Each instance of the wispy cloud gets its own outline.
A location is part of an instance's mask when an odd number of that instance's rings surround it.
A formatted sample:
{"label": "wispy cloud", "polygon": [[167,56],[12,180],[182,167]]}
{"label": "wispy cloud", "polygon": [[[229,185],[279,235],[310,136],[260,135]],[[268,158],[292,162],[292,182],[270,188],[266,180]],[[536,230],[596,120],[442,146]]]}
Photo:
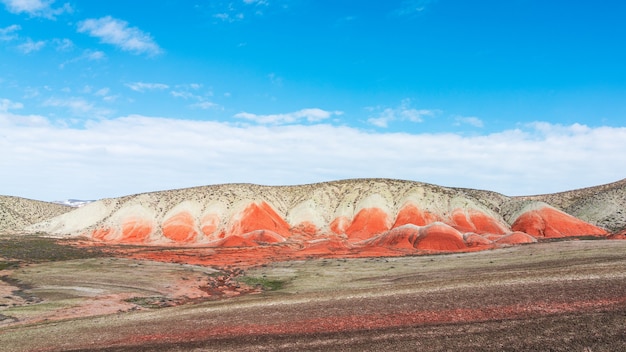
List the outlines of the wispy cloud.
{"label": "wispy cloud", "polygon": [[55,39],[52,41],[55,46],[57,51],[70,51],[74,48],[74,44],[71,40],[67,38],[62,38],[64,39]]}
{"label": "wispy cloud", "polygon": [[52,7],[56,0],[0,0],[0,2],[4,3],[8,11],[15,14],[20,14],[25,13],[32,17],[41,17],[49,19],[56,19],[56,17],[64,13],[71,13],[74,11],[68,2],[58,7]]}
{"label": "wispy cloud", "polygon": [[136,82],[132,82],[134,83],[128,83],[125,85],[131,89],[131,90],[139,92],[143,92],[151,90],[164,90],[169,89],[169,85],[161,83]]}
{"label": "wispy cloud", "polygon": [[438,0],[406,0],[402,2],[400,7],[394,11],[394,15],[403,16],[412,15],[424,11],[431,4],[436,2]]}
{"label": "wispy cloud", "polygon": [[17,25],[11,25],[9,26],[4,28],[0,28],[0,41],[10,41],[18,38],[18,34],[17,33],[21,28],[21,26]]}
{"label": "wispy cloud", "polygon": [[150,35],[135,27],[129,27],[128,22],[107,16],[97,19],[88,19],[78,23],[78,32],[90,34],[88,35],[99,38],[101,42],[113,45],[123,50],[136,54],[140,54],[157,55],[163,52],[163,51]]}
{"label": "wispy cloud", "polygon": [[203,101],[189,105],[189,107],[199,109],[205,110],[212,109],[220,109],[221,107],[220,105],[209,101]]}
{"label": "wispy cloud", "polygon": [[25,54],[29,54],[35,52],[36,52],[44,48],[46,44],[46,41],[34,41],[28,37],[27,41],[21,44],[17,47],[21,52]]}
{"label": "wispy cloud", "polygon": [[241,1],[215,1],[210,4],[214,12],[213,17],[223,22],[234,22],[241,21],[249,17],[260,16],[264,15],[264,10],[270,7],[270,2],[266,0],[245,0]]}
{"label": "wispy cloud", "polygon": [[309,109],[304,109],[290,113],[282,114],[259,115],[246,112],[242,112],[234,115],[235,118],[247,120],[260,124],[268,124],[272,125],[291,124],[305,121],[311,123],[319,122],[334,116],[338,116],[344,113],[340,111],[328,111],[317,108],[311,108]]}
{"label": "wispy cloud", "polygon": [[272,84],[278,86],[282,86],[283,83],[283,79],[274,73],[267,74],[269,79]]}
{"label": "wispy cloud", "polygon": [[466,117],[462,116],[459,116],[455,117],[455,125],[460,126],[460,125],[465,124],[480,128],[484,127],[484,123],[483,122],[480,118],[472,116]]}
{"label": "wispy cloud", "polygon": [[423,109],[416,109],[411,107],[411,99],[404,99],[398,107],[392,108],[384,108],[379,106],[365,108],[375,114],[367,120],[370,124],[378,127],[385,128],[393,121],[408,121],[417,123],[422,122],[424,117],[429,117],[434,116],[440,112],[439,110]]}
{"label": "wispy cloud", "polygon": [[17,115],[5,111],[20,104],[0,100],[0,123],[0,148],[3,152],[0,168],[12,172],[0,173],[0,193],[49,200],[71,196],[94,198],[123,195],[149,191],[218,183],[245,182],[276,185],[305,183],[359,177],[386,177],[422,181],[445,185],[494,190],[509,195],[555,192],[618,180],[626,175],[626,128],[604,127],[593,128],[585,125],[556,125],[543,122],[522,126],[518,129],[476,136],[450,134],[371,133],[348,127],[325,124],[272,126],[240,125],[210,121],[181,120],[133,115],[113,119],[93,120],[78,128],[68,127],[37,116]]}
{"label": "wispy cloud", "polygon": [[79,56],[64,62],[58,66],[62,69],[67,65],[81,61],[97,61],[104,60],[106,57],[105,53],[101,51],[86,50]]}
{"label": "wispy cloud", "polygon": [[66,108],[73,116],[83,118],[101,118],[109,115],[111,111],[107,109],[99,108],[92,103],[80,97],[72,97],[68,98],[50,98],[43,102],[43,106],[47,107]]}

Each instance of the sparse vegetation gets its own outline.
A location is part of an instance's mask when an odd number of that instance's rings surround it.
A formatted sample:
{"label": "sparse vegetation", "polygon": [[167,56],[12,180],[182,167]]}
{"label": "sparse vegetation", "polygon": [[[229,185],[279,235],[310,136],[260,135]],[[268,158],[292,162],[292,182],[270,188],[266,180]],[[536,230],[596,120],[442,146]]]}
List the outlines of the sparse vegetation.
{"label": "sparse vegetation", "polygon": [[263,290],[270,291],[280,290],[284,285],[286,281],[274,279],[269,279],[265,277],[251,277],[247,276],[239,279],[239,281],[249,286],[256,287],[260,286]]}
{"label": "sparse vegetation", "polygon": [[12,261],[0,261],[0,270],[2,270],[16,268],[18,267],[18,262]]}
{"label": "sparse vegetation", "polygon": [[174,303],[172,300],[162,296],[156,296],[152,297],[132,297],[123,301],[134,304],[146,308],[155,309],[168,307],[173,305]]}
{"label": "sparse vegetation", "polygon": [[6,236],[0,237],[0,256],[15,264],[15,261],[21,261],[35,263],[42,262],[92,258],[104,256],[104,253],[95,248],[77,248],[65,243],[61,240],[33,235],[22,235],[20,236]]}

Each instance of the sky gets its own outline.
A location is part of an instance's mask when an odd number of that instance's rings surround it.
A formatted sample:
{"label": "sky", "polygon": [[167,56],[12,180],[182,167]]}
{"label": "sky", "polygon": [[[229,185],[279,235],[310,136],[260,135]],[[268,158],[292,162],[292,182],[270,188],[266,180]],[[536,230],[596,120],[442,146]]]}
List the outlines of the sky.
{"label": "sky", "polygon": [[496,191],[510,196],[549,193],[613,182],[626,176],[626,1],[459,0],[390,0],[386,1],[314,0],[132,0],[0,0],[0,194],[43,200],[96,199],[177,188],[226,183],[292,185],[352,178],[382,177]]}

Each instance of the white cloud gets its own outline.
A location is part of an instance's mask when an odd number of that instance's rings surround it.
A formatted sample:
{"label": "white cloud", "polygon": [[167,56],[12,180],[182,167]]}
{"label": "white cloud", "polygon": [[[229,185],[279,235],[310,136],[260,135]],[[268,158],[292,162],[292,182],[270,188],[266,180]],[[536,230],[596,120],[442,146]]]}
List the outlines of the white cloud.
{"label": "white cloud", "polygon": [[[333,126],[329,124],[273,126],[238,126],[226,123],[158,118],[133,115],[109,120],[93,120],[76,129],[49,121],[41,116],[17,115],[2,111],[0,115],[0,169],[12,171],[0,174],[0,193],[47,200],[62,199],[70,197],[95,198],[126,195],[140,192],[219,183],[247,182],[274,185],[295,184],[361,177],[384,177],[422,181],[442,185],[494,190],[509,195],[532,194],[560,191],[614,181],[623,178],[626,172],[626,128],[602,127],[594,128],[582,125],[563,126],[546,123],[538,123],[516,129],[478,136],[447,134],[369,133],[354,128]],[[8,106],[16,103],[2,102],[0,106]]]}
{"label": "white cloud", "polygon": [[68,2],[59,7],[53,8],[54,0],[0,0],[0,2],[4,3],[8,11],[15,14],[25,13],[33,17],[42,17],[50,19],[55,19],[59,15],[66,13],[71,13],[74,11]]}
{"label": "white cloud", "polygon": [[28,54],[39,51],[45,47],[46,43],[45,41],[33,41],[32,39],[28,38],[26,42],[22,44],[18,45],[18,49],[24,54]]}
{"label": "white cloud", "polygon": [[135,91],[140,92],[144,92],[150,90],[165,90],[170,88],[167,84],[158,83],[136,82],[132,82],[134,83],[130,83],[126,84],[126,86]]}
{"label": "white cloud", "polygon": [[82,118],[101,118],[108,115],[112,112],[109,110],[97,107],[92,103],[80,97],[72,97],[68,98],[50,98],[43,102],[43,106],[48,107],[65,108],[71,112],[75,116]]}
{"label": "white cloud", "polygon": [[202,102],[195,103],[190,105],[189,107],[194,108],[206,110],[209,109],[216,109],[220,108],[220,105],[217,104],[209,101],[200,101]]}
{"label": "white cloud", "polygon": [[104,87],[106,88],[102,88],[95,92],[94,95],[99,96],[105,96],[109,94],[110,90],[111,89]]}
{"label": "white cloud", "polygon": [[258,115],[252,113],[242,112],[233,116],[236,118],[248,120],[260,124],[270,124],[274,125],[285,124],[291,124],[303,121],[303,120],[312,123],[319,122],[329,118],[334,115],[341,115],[344,113],[340,111],[328,111],[317,108],[313,108],[309,109],[303,109],[295,112],[283,114]]}
{"label": "white cloud", "polygon": [[17,32],[21,29],[21,26],[17,25],[11,25],[9,26],[4,28],[0,28],[0,41],[10,41],[15,39],[19,37],[18,36]]}
{"label": "white cloud", "polygon": [[156,55],[162,53],[162,50],[150,35],[135,27],[129,27],[127,22],[107,16],[97,19],[88,19],[78,23],[78,32],[86,33],[94,37],[100,38],[101,42],[114,45],[125,51],[131,52],[135,54],[141,54]]}
{"label": "white cloud", "polygon": [[472,116],[468,117],[461,116],[457,116],[456,118],[455,116],[455,125],[467,124],[472,126],[481,128],[485,126],[482,120],[477,117]]}
{"label": "white cloud", "polygon": [[411,107],[411,99],[404,99],[398,107],[394,108],[371,107],[366,109],[376,114],[367,120],[371,124],[378,127],[384,128],[388,127],[389,123],[395,121],[408,121],[417,123],[422,122],[424,117],[429,117],[434,116],[440,112],[438,110],[422,109],[416,109]]}
{"label": "white cloud", "polygon": [[171,91],[170,94],[174,97],[178,98],[187,99],[199,100],[203,97],[194,94],[190,92],[186,91]]}
{"label": "white cloud", "polygon": [[4,99],[0,99],[0,112],[7,112],[10,110],[20,109],[23,108],[23,104],[18,102],[14,102],[8,99],[2,98]]}

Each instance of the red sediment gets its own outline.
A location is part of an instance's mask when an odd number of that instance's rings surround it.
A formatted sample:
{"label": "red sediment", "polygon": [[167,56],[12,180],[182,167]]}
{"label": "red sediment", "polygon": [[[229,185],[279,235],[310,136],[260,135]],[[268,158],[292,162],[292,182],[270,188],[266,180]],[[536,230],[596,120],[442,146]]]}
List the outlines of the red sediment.
{"label": "red sediment", "polygon": [[173,216],[166,220],[162,224],[162,232],[164,236],[176,242],[186,243],[191,242],[197,237],[196,222],[193,216],[188,212],[184,211]]}
{"label": "red sediment", "polygon": [[465,242],[468,247],[474,247],[491,246],[493,243],[493,241],[481,235],[473,233],[472,233],[465,235]]}
{"label": "red sediment", "polygon": [[528,211],[519,216],[515,221],[511,227],[513,231],[517,231],[524,232],[532,236],[537,237],[556,238],[563,237],[593,235],[598,236],[607,235],[607,231],[583,221],[556,209],[547,206],[536,210]]}
{"label": "red sediment", "polygon": [[276,213],[272,207],[265,202],[260,203],[262,204],[253,203],[249,205],[241,214],[240,220],[233,224],[228,232],[230,235],[239,235],[255,231],[256,230],[267,230],[272,231],[286,238],[290,237],[290,225],[280,216]]}
{"label": "red sediment", "polygon": [[253,247],[259,245],[253,241],[249,239],[247,239],[240,235],[232,235],[219,242],[218,246],[223,247]]}
{"label": "red sediment", "polygon": [[420,235],[420,227],[413,225],[402,225],[404,226],[397,227],[385,233],[374,239],[368,245],[368,247],[380,247],[394,249],[404,249],[415,250],[415,243]]}
{"label": "red sediment", "polygon": [[291,229],[291,232],[294,234],[302,235],[306,237],[314,237],[318,232],[319,231],[316,225],[308,221],[303,221]]}
{"label": "red sediment", "polygon": [[346,231],[350,225],[350,221],[347,217],[343,216],[341,216],[333,220],[329,226],[332,232],[339,235],[347,233],[346,232]]}
{"label": "red sediment", "polygon": [[446,224],[440,223],[436,223],[420,228],[420,236],[415,243],[415,249],[433,251],[458,251],[467,249],[467,247],[460,232]]}
{"label": "red sediment", "polygon": [[484,234],[488,233],[493,234],[503,234],[510,232],[508,228],[489,215],[475,209],[455,209],[452,214],[450,221],[448,224],[463,233],[471,232],[479,234]]}
{"label": "red sediment", "polygon": [[619,232],[615,233],[608,236],[608,239],[625,240],[626,240],[626,229]]}
{"label": "red sediment", "polygon": [[153,226],[152,222],[146,219],[138,218],[127,218],[122,224],[122,237],[118,242],[127,243],[140,243],[144,242],[147,238],[153,231]]}
{"label": "red sediment", "polygon": [[100,228],[94,230],[91,237],[96,240],[105,241],[109,240],[109,236],[111,235],[112,230],[109,228]]}
{"label": "red sediment", "polygon": [[299,250],[299,254],[316,255],[322,255],[336,253],[346,253],[350,251],[350,248],[347,243],[343,240],[336,238],[327,238],[325,239],[318,240],[312,243],[308,243],[308,246],[300,251]]}
{"label": "red sediment", "polygon": [[416,206],[412,204],[407,204],[399,211],[396,217],[395,223],[393,224],[392,228],[403,226],[409,224],[420,226],[424,226],[440,220],[439,216],[428,211],[422,211]]}
{"label": "red sediment", "polygon": [[206,236],[210,238],[213,237],[218,228],[220,221],[220,217],[216,214],[206,214],[201,220],[200,226],[202,233]]}
{"label": "red sediment", "polygon": [[257,230],[243,235],[242,237],[247,240],[253,241],[255,243],[259,245],[270,244],[284,242],[285,238],[274,232],[267,230]]}
{"label": "red sediment", "polygon": [[521,244],[534,243],[538,241],[533,237],[526,233],[517,231],[506,235],[495,241],[498,244],[503,244],[514,245]]}
{"label": "red sediment", "polygon": [[364,208],[358,212],[350,225],[345,232],[350,240],[354,240],[358,241],[370,238],[375,235],[380,234],[390,229],[388,214],[379,208]]}

